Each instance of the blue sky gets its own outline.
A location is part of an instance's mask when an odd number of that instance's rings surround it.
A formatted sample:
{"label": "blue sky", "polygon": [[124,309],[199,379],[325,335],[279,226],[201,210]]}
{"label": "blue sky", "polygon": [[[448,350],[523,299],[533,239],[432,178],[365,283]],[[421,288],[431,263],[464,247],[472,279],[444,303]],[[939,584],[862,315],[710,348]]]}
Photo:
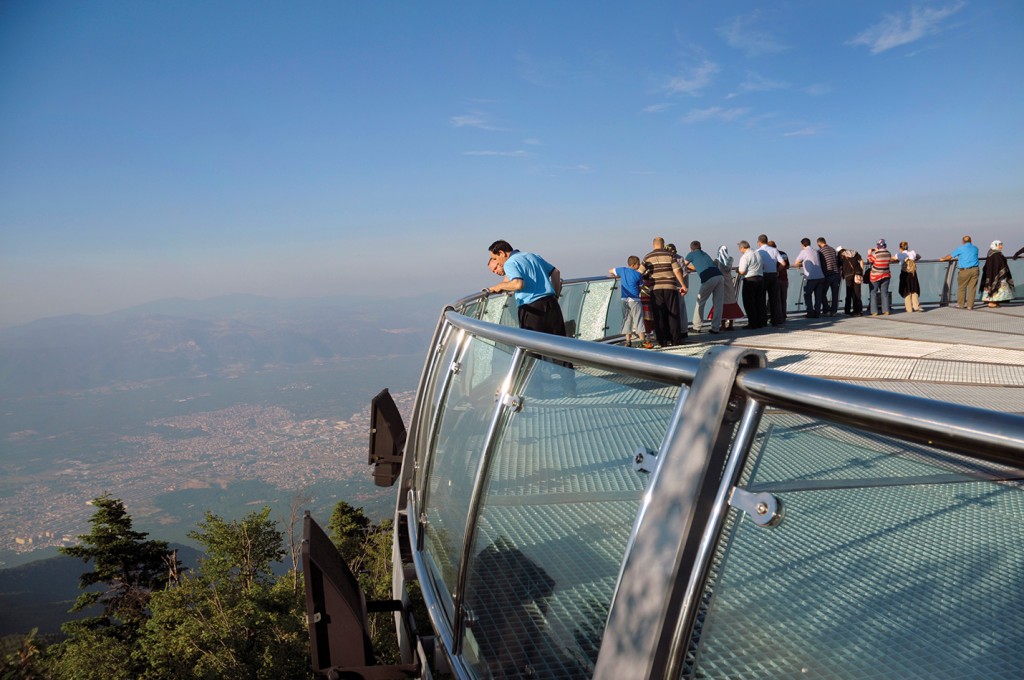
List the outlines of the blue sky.
{"label": "blue sky", "polygon": [[646,251],[656,234],[681,244],[699,238],[709,249],[766,231],[792,254],[803,235],[863,249],[879,238],[909,240],[926,258],[944,255],[968,232],[980,243],[1001,237],[1013,251],[1024,244],[1024,4],[1020,0],[716,2],[593,3],[589,2],[48,2],[0,1],[0,325],[65,313],[101,313],[164,297],[202,298],[236,292],[286,297],[352,294],[399,296],[435,291],[458,295],[491,283],[484,250],[496,237],[544,255],[570,277],[595,275]]}

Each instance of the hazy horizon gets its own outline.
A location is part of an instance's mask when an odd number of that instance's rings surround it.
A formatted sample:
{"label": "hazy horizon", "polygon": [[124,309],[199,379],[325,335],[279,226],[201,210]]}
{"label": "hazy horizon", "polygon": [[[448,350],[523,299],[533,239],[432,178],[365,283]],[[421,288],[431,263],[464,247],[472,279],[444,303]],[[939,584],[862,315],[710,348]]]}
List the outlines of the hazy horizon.
{"label": "hazy horizon", "polygon": [[683,3],[664,1],[617,7],[529,2],[511,6],[392,3],[83,3],[0,4],[0,327],[65,314],[102,314],[165,298],[207,299],[236,293],[285,299],[353,294],[400,298],[426,293],[456,298],[492,282],[483,251],[496,237],[544,255],[569,278],[597,275],[645,251],[656,234],[682,245],[696,238],[712,249],[766,232],[792,254],[803,235],[865,250],[879,238],[908,241],[927,259],[950,252],[968,232],[981,247],[1000,237],[1011,253],[1024,244],[1024,140],[1018,131],[1024,110],[1024,84],[1016,73],[1024,55],[1024,5],[1010,0],[914,2]]}

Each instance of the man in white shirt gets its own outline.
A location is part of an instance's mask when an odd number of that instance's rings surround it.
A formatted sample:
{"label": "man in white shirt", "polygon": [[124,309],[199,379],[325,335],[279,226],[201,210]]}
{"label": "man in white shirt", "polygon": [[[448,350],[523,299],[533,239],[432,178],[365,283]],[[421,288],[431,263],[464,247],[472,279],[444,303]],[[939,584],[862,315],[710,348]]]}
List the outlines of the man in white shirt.
{"label": "man in white shirt", "polygon": [[805,278],[804,289],[804,299],[807,318],[819,318],[821,310],[825,283],[824,273],[821,264],[818,251],[811,247],[810,238],[801,239],[802,250],[793,264],[800,267]]}
{"label": "man in white shirt", "polygon": [[758,246],[757,253],[761,260],[763,270],[764,284],[767,300],[767,310],[765,316],[770,314],[771,325],[777,327],[784,324],[784,306],[785,302],[782,298],[779,286],[778,267],[785,266],[785,262],[777,249],[768,244],[768,238],[766,234],[758,235]]}
{"label": "man in white shirt", "polygon": [[743,277],[742,296],[744,309],[748,318],[748,329],[756,329],[763,328],[766,322],[763,268],[761,259],[755,251],[750,248],[750,243],[744,240],[737,243],[742,254],[737,267],[739,274]]}

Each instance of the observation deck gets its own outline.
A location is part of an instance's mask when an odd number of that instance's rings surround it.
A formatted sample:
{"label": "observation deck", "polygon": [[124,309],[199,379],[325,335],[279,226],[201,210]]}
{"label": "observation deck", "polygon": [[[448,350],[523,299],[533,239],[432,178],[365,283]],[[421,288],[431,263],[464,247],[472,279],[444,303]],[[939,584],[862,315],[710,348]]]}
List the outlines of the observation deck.
{"label": "observation deck", "polygon": [[798,308],[802,291],[791,283],[788,321],[783,329],[694,334],[681,346],[655,351],[616,346],[621,314],[616,280],[568,281],[559,300],[574,339],[518,330],[511,296],[473,296],[456,302],[442,314],[424,368],[397,481],[395,597],[408,602],[406,578],[420,581],[436,653],[428,660],[415,639],[404,639],[406,662],[419,657],[422,678],[438,669],[459,678],[921,678],[944,677],[1019,678],[1024,665],[1024,295],[1024,262],[1012,261],[1019,299],[994,310],[978,304],[972,312],[946,306],[955,265],[920,262],[924,313],[905,313],[896,294],[891,316],[805,318]]}

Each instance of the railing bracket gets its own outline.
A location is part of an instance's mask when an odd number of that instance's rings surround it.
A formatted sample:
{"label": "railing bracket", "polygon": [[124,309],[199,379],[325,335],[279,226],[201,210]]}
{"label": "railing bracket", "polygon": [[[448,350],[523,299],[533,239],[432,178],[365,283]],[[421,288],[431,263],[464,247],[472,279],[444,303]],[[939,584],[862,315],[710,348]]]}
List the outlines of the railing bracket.
{"label": "railing bracket", "polygon": [[729,505],[742,511],[749,515],[757,525],[765,527],[772,527],[778,525],[783,517],[781,500],[768,492],[752,493],[740,487],[734,487],[729,498]]}
{"label": "railing bracket", "polygon": [[642,446],[637,448],[634,454],[633,467],[635,472],[640,472],[649,473],[653,472],[656,465],[656,453],[649,451],[646,447]]}

